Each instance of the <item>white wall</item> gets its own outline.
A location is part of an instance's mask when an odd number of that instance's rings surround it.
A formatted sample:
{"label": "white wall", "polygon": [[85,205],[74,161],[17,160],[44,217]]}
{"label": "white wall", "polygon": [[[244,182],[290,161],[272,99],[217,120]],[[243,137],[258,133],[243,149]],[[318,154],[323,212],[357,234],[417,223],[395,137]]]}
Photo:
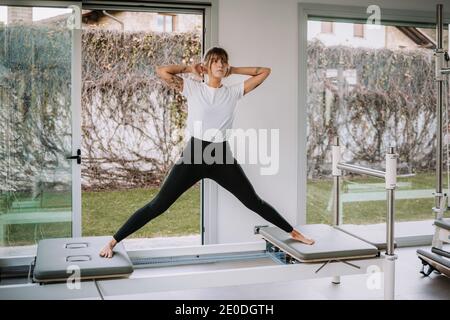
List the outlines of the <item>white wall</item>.
{"label": "white wall", "polygon": [[[259,174],[259,166],[242,164],[243,169],[259,195],[276,209],[292,224],[296,224],[297,188],[297,83],[297,43],[297,3],[292,0],[275,1],[265,0],[219,0],[219,44],[229,51],[231,66],[262,66],[272,68],[272,73],[263,84],[240,101],[233,128],[280,129],[280,168],[278,174],[265,176]],[[220,187],[218,203],[218,243],[241,241],[249,241],[256,239],[252,233],[254,224],[267,224],[267,222],[241,204],[231,193]]]}
{"label": "white wall", "polygon": [[[219,0],[218,19],[218,43],[227,49],[230,55],[230,61],[233,66],[269,66],[273,71],[264,83],[240,102],[234,126],[236,128],[280,128],[280,169],[278,174],[273,176],[261,176],[257,165],[241,165],[261,197],[274,206],[292,225],[298,221],[297,198],[302,181],[298,181],[297,167],[298,163],[297,153],[298,139],[298,27],[298,4],[312,1],[284,0]],[[218,213],[218,243],[242,241],[250,241],[257,238],[251,233],[255,224],[267,223],[255,213],[246,208],[229,192],[219,186]],[[313,3],[364,7],[375,4],[384,9],[422,10],[434,13],[436,3],[444,3],[446,16],[450,16],[450,0],[385,0],[381,1],[369,0],[318,0]]]}

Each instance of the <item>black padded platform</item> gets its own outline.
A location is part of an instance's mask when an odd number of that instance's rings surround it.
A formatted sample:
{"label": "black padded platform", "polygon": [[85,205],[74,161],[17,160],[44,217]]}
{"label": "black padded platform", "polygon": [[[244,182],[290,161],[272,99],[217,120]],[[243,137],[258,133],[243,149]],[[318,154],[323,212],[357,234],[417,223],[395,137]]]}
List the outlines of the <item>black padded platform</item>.
{"label": "black padded platform", "polygon": [[419,249],[417,252],[418,256],[429,264],[434,268],[440,272],[448,277],[450,277],[450,259],[447,258],[432,252],[428,250]]}
{"label": "black padded platform", "polygon": [[438,227],[442,228],[446,230],[450,230],[450,219],[438,219],[434,221],[434,224]]}
{"label": "black padded platform", "polygon": [[104,246],[111,240],[111,237],[82,237],[80,238],[64,238],[46,239],[39,241],[37,251],[36,262],[33,275],[33,279],[38,282],[47,282],[64,281],[74,273],[73,269],[79,267],[80,275],[80,279],[110,278],[127,276],[133,272],[133,266],[122,243],[118,243],[113,250],[114,254],[112,258],[99,257],[99,253]]}
{"label": "black padded platform", "polygon": [[347,260],[353,259],[374,257],[378,255],[379,251],[376,247],[355,237],[351,236],[344,232],[324,224],[317,224],[313,225],[303,225],[295,227],[296,230],[315,240],[315,245],[307,245],[292,239],[289,234],[277,227],[259,227],[259,233],[264,239],[273,244],[290,255],[294,258],[302,262],[313,262],[334,260],[338,259]]}
{"label": "black padded platform", "polygon": [[[367,225],[363,225],[345,224],[347,225],[342,225],[335,227],[338,229],[348,234],[373,245],[379,250],[384,250],[387,248],[386,233],[385,228],[381,231],[374,226]],[[394,241],[394,247],[397,247],[397,243]]]}

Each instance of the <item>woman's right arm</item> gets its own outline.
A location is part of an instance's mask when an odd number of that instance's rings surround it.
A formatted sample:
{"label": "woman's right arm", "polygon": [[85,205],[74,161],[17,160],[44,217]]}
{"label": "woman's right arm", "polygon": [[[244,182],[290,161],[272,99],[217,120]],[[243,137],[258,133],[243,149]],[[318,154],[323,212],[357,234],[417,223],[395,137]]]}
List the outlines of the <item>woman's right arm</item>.
{"label": "woman's right arm", "polygon": [[163,80],[172,88],[177,90],[181,92],[183,89],[183,79],[176,75],[182,73],[187,73],[192,72],[191,66],[185,65],[169,65],[165,66],[157,66],[156,71],[157,75]]}

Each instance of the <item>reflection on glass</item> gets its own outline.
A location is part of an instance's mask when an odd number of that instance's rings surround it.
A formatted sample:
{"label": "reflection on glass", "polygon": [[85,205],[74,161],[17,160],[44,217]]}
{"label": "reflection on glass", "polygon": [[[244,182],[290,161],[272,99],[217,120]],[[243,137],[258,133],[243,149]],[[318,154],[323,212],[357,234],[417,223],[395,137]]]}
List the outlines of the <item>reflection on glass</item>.
{"label": "reflection on glass", "polygon": [[[0,11],[0,209],[0,251],[0,256],[20,254],[28,251],[20,251],[19,246],[35,245],[40,239],[71,236],[71,162],[65,158],[71,153],[71,32],[65,26],[66,19],[71,14],[71,10],[65,9],[10,7],[1,6]],[[17,247],[15,251],[4,247]]]}

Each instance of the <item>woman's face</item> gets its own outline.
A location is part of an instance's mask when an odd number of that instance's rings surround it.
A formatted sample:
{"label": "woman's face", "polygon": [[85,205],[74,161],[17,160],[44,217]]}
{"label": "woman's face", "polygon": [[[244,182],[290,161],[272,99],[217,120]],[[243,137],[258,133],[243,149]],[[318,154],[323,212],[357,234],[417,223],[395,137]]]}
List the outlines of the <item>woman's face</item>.
{"label": "woman's face", "polygon": [[223,78],[225,75],[228,67],[228,63],[221,61],[223,60],[219,57],[212,57],[210,68],[210,70],[208,70],[208,75],[211,76],[218,78]]}

